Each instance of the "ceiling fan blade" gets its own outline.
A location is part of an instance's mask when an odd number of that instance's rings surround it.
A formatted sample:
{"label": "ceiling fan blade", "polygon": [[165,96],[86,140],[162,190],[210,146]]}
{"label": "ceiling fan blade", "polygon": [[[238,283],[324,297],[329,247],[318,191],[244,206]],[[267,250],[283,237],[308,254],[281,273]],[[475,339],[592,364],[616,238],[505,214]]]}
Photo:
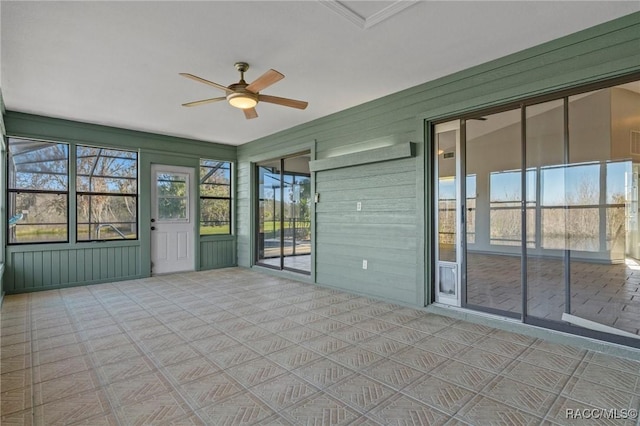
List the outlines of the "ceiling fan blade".
{"label": "ceiling fan blade", "polygon": [[284,75],[275,70],[270,69],[261,76],[247,86],[246,89],[255,93],[256,93],[268,87],[284,78]]}
{"label": "ceiling fan blade", "polygon": [[226,97],[215,97],[217,98],[212,98],[196,101],[186,103],[182,104],[182,106],[187,107],[192,107],[210,103],[218,102],[219,101],[226,100]]}
{"label": "ceiling fan blade", "polygon": [[179,74],[185,77],[217,88],[229,93],[233,91],[227,87],[224,86],[219,84],[188,73],[181,73]]}
{"label": "ceiling fan blade", "polygon": [[248,109],[243,109],[246,119],[251,119],[259,117],[255,108],[246,108]]}
{"label": "ceiling fan blade", "polygon": [[276,104],[289,107],[300,109],[304,110],[308,105],[308,102],[286,98],[279,97],[266,95],[259,95],[259,101],[264,102]]}

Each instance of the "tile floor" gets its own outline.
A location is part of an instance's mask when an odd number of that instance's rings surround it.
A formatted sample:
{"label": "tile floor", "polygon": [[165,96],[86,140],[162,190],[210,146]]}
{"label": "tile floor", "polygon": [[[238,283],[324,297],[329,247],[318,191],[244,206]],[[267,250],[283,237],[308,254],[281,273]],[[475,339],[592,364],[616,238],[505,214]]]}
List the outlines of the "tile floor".
{"label": "tile floor", "polygon": [[557,344],[362,297],[237,268],[232,268],[18,295],[7,296],[1,311],[1,425],[34,424],[135,425],[140,424],[379,425],[594,424],[637,425],[637,420],[567,420],[566,409],[637,409],[640,405],[640,361],[619,358]]}
{"label": "tile floor", "polygon": [[[628,258],[626,264],[604,264],[589,262],[571,261],[571,314],[634,334],[640,335],[640,265],[638,261]],[[519,313],[522,312],[521,279],[521,257],[490,254],[470,253],[467,260],[467,300],[470,304]],[[564,264],[562,259],[532,257],[528,257],[528,305],[529,315],[550,320],[561,321],[565,309]]]}
{"label": "tile floor", "polygon": [[[301,255],[292,255],[284,257],[284,267],[290,269],[294,269],[298,271],[307,272],[311,271],[311,254],[303,254]],[[262,264],[274,266],[278,268],[280,267],[280,258],[278,257],[263,259],[259,262]]]}

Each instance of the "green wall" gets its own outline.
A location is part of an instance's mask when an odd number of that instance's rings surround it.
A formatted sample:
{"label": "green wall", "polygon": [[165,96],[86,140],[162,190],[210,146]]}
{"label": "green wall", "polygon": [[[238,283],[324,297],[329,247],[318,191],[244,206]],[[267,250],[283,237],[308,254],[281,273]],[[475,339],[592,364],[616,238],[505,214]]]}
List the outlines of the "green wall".
{"label": "green wall", "polygon": [[[75,242],[73,231],[68,243],[20,245],[6,245],[4,288],[7,294],[145,277],[150,276],[150,228],[151,210],[150,202],[151,164],[155,163],[198,168],[200,158],[230,161],[236,160],[236,147],[199,141],[50,118],[8,111],[4,117],[8,135],[69,143],[72,162],[76,144],[85,144],[103,147],[120,148],[139,151],[139,197],[138,206],[139,240],[133,241]],[[199,237],[194,248],[197,261],[197,269],[210,269],[236,265],[235,235]],[[70,166],[70,230],[75,227],[75,198],[73,194],[75,179],[75,168]],[[5,210],[6,197],[2,197],[3,215]],[[200,215],[198,202],[195,217]],[[6,229],[3,225],[2,234],[4,240]],[[5,174],[3,157],[3,183]],[[6,217],[1,221],[6,224]]]}
{"label": "green wall", "polygon": [[[589,83],[640,72],[640,12],[403,91],[254,141],[238,147],[237,237],[239,265],[253,266],[254,239],[251,226],[255,216],[252,162],[299,151],[306,141],[313,141],[316,161],[357,153],[368,156],[367,151],[386,146],[415,142],[416,157],[353,165],[336,160],[343,167],[315,172],[313,178],[321,202],[316,205],[315,226],[315,281],[320,284],[414,305],[424,305],[429,299],[425,284],[430,282],[430,248],[432,237],[426,224],[430,223],[430,156],[425,156],[425,146],[429,146],[429,122]],[[362,270],[362,259],[368,259],[368,270]],[[356,212],[357,201],[362,202],[362,212]]]}

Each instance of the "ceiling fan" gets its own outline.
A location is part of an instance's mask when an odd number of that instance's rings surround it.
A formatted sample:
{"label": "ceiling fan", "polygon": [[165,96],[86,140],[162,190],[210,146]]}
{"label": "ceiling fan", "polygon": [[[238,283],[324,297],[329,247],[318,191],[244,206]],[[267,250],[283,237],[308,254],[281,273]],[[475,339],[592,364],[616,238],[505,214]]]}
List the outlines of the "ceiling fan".
{"label": "ceiling fan", "polygon": [[188,73],[180,73],[180,75],[225,91],[226,96],[206,99],[185,103],[181,106],[190,107],[227,100],[231,106],[242,109],[247,119],[251,119],[259,117],[255,108],[258,102],[265,102],[304,110],[308,106],[308,102],[273,96],[260,94],[259,92],[284,78],[284,75],[275,70],[271,69],[251,83],[247,84],[244,79],[244,73],[249,69],[249,65],[244,62],[236,62],[235,67],[240,73],[240,81],[228,86],[224,86]]}

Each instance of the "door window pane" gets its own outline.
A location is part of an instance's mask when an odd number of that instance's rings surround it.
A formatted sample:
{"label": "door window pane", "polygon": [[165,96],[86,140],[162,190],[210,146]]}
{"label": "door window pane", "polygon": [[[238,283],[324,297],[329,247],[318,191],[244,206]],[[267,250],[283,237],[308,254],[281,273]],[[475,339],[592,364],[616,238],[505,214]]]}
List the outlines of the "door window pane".
{"label": "door window pane", "polygon": [[157,216],[158,220],[171,221],[186,221],[189,217],[189,197],[188,190],[189,184],[188,179],[188,175],[180,173],[165,173],[157,173],[156,180],[157,202]]}
{"label": "door window pane", "polygon": [[311,185],[308,156],[297,156],[284,159],[284,192],[283,205],[284,235],[283,247],[284,267],[301,271],[310,272],[311,236]]}
{"label": "door window pane", "polygon": [[571,251],[570,272],[571,304],[569,313],[574,316],[636,334],[640,333],[640,301],[632,297],[640,291],[640,281],[636,278],[640,263],[638,250],[637,201],[637,174],[640,157],[639,145],[634,143],[634,135],[640,128],[640,81],[572,96],[568,99],[570,170],[566,185],[567,201],[571,214],[567,225]]}
{"label": "door window pane", "polygon": [[258,261],[267,261],[278,263],[274,266],[280,267],[280,259],[282,251],[281,242],[281,197],[280,160],[276,160],[257,166],[258,185]]}
{"label": "door window pane", "polygon": [[457,262],[457,257],[456,250],[457,196],[456,173],[456,138],[457,130],[451,130],[442,132],[436,133],[436,141],[438,176],[438,240],[439,248],[438,252],[440,261]]}
{"label": "door window pane", "polygon": [[311,212],[312,202],[309,163],[310,157],[308,153],[296,156],[266,161],[257,165],[258,189],[258,203],[257,262],[261,265],[277,269],[284,269],[307,273],[311,271]]}
{"label": "door window pane", "polygon": [[521,220],[520,207],[522,198],[521,183],[522,176],[521,159],[521,111],[517,109],[467,120],[465,124],[466,174],[467,183],[472,176],[475,181],[475,212],[473,228],[466,222],[466,232],[474,232],[475,242],[466,246],[466,277],[467,295],[466,304],[476,306],[487,310],[504,312],[515,316],[522,311],[521,282]]}
{"label": "door window pane", "polygon": [[563,165],[564,161],[564,103],[563,99],[526,107],[526,168],[533,171],[537,186],[527,191],[527,199],[532,205],[528,208],[527,223],[527,232],[533,228],[535,245],[527,245],[527,309],[528,315],[551,320],[561,320],[565,307],[565,266],[563,250],[565,246],[568,211],[565,207],[565,183],[566,169]]}

